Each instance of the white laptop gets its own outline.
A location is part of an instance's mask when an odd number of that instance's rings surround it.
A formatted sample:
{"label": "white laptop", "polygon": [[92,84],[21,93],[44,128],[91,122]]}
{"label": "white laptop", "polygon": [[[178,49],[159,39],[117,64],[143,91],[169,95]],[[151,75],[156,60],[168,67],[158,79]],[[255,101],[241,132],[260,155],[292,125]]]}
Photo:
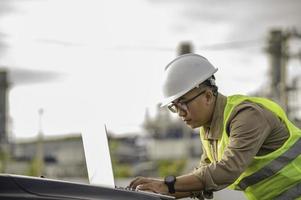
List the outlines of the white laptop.
{"label": "white laptop", "polygon": [[[82,135],[84,147],[86,162],[90,184],[108,187],[115,188],[114,178],[111,160],[109,148],[108,141],[106,126],[104,125],[99,127],[99,129],[95,129],[91,130],[87,129]],[[142,191],[137,191],[135,192],[145,193],[149,195],[156,196],[161,199],[170,200],[175,199],[174,197],[165,195]],[[122,189],[121,187],[117,189]]]}
{"label": "white laptop", "polygon": [[110,187],[114,188],[115,186],[114,182],[114,178],[112,166],[109,149],[107,134],[105,124],[97,129],[93,128],[93,130],[86,129],[82,136],[84,147],[86,162],[90,184],[103,186]]}

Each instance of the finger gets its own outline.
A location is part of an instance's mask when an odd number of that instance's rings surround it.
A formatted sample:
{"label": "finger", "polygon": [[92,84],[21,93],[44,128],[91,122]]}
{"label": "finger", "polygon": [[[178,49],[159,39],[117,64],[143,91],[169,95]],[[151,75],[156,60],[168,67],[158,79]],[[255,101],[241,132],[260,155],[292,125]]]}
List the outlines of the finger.
{"label": "finger", "polygon": [[138,179],[133,183],[133,188],[137,189],[135,188],[139,185],[146,184],[150,182],[151,182],[151,180],[147,178],[143,177],[142,177]]}
{"label": "finger", "polygon": [[133,179],[130,183],[128,187],[132,188],[134,184],[138,179],[143,178],[141,177],[137,177]]}
{"label": "finger", "polygon": [[153,181],[145,183],[145,184],[138,185],[137,188],[139,190],[150,190],[155,193],[166,194],[168,194],[168,189],[166,185],[165,185],[163,181],[157,181],[153,180]]}
{"label": "finger", "polygon": [[146,182],[147,179],[144,177],[139,177],[135,178],[130,184],[129,187],[132,188],[136,189],[137,186]]}

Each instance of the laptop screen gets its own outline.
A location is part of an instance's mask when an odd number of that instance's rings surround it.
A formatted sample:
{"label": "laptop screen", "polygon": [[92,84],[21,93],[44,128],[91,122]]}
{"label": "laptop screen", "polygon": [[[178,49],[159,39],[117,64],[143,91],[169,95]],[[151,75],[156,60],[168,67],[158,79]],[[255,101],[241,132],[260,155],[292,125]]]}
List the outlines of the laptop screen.
{"label": "laptop screen", "polygon": [[103,123],[98,128],[89,129],[89,128],[85,129],[82,134],[85,155],[88,172],[89,180],[90,184],[108,187],[115,188],[114,179],[112,165],[109,148],[106,127]]}

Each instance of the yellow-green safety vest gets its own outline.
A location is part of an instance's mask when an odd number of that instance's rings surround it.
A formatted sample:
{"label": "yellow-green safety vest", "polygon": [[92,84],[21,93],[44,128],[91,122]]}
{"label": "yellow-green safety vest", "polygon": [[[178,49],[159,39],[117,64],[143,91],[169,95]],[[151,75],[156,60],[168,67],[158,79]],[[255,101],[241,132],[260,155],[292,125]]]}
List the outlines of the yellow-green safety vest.
{"label": "yellow-green safety vest", "polygon": [[[255,156],[252,162],[233,184],[229,186],[230,189],[243,190],[248,199],[253,200],[267,200],[271,199],[282,200],[296,199],[301,200],[301,130],[299,129],[290,122],[282,108],[277,104],[270,100],[264,98],[243,96],[244,95],[235,95],[227,97],[227,102],[224,110],[223,123],[223,131],[221,139],[218,142],[218,155],[217,162],[221,160],[225,149],[230,141],[226,129],[226,125],[231,113],[235,107],[244,101],[250,101],[259,104],[276,114],[284,123],[288,129],[290,135],[286,142],[278,149],[266,155],[260,156]],[[215,163],[209,140],[204,140],[204,130],[202,127],[200,131],[200,136],[203,146],[210,161]]]}

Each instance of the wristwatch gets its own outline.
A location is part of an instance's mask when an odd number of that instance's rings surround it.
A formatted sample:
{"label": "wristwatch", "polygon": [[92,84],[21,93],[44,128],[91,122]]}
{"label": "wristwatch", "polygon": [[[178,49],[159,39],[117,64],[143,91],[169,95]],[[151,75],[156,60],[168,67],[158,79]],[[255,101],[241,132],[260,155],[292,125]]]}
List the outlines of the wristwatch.
{"label": "wristwatch", "polygon": [[176,181],[176,177],[172,175],[168,176],[167,175],[164,179],[164,182],[167,186],[170,194],[171,192],[171,194],[175,193],[175,188],[174,186]]}

